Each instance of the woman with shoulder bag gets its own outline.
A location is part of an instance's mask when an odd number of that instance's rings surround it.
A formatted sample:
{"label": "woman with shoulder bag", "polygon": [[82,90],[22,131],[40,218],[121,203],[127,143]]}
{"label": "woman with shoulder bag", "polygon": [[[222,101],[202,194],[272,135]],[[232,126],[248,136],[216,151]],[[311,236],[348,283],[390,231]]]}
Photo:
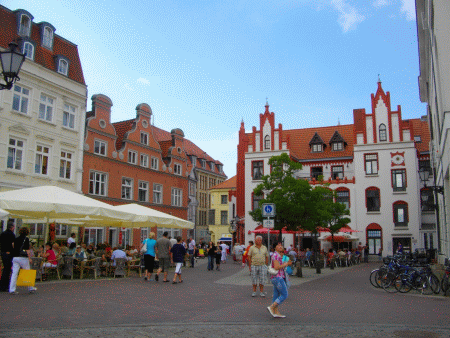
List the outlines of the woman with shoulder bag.
{"label": "woman with shoulder bag", "polygon": [[151,276],[153,272],[154,268],[155,256],[156,256],[155,249],[156,242],[155,238],[155,234],[154,232],[150,232],[147,239],[145,239],[141,245],[140,251],[144,254],[144,257],[145,275],[144,280],[152,281]]}
{"label": "woman with shoulder bag", "polygon": [[[19,270],[22,269],[29,270],[31,261],[30,242],[28,236],[30,230],[26,227],[22,227],[19,231],[19,237],[15,239],[14,243],[13,260],[13,266],[9,289],[9,293],[13,295],[17,295],[16,287],[17,279],[19,274]],[[29,292],[33,292],[37,290],[37,288],[31,286],[28,288]]]}
{"label": "woman with shoulder bag", "polygon": [[273,304],[268,307],[267,308],[271,315],[276,318],[285,318],[286,316],[281,314],[278,309],[280,304],[285,301],[288,295],[288,291],[289,279],[285,270],[286,267],[292,265],[292,261],[290,260],[284,263],[283,264],[284,249],[282,244],[278,243],[275,249],[275,253],[273,254],[272,259],[271,267],[279,272],[275,275],[271,275],[271,280],[274,288],[273,295]]}

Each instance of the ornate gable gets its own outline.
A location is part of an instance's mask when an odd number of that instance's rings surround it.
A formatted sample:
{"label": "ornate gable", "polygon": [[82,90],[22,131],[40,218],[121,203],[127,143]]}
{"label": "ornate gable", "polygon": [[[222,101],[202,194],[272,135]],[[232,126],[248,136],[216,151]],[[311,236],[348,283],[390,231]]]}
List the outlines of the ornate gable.
{"label": "ornate gable", "polygon": [[339,133],[338,131],[335,131],[329,142],[329,144],[343,142],[341,143],[347,144],[347,143]]}
{"label": "ornate gable", "polygon": [[310,146],[314,144],[320,144],[325,145],[324,141],[322,139],[318,134],[317,132],[316,132],[313,137],[309,143]]}

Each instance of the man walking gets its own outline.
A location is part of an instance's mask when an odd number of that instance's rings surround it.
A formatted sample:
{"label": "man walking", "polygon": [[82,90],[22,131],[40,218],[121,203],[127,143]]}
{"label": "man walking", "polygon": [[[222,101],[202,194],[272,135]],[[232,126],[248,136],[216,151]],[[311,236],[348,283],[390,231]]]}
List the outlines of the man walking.
{"label": "man walking", "polygon": [[256,297],[257,293],[257,286],[259,283],[260,293],[260,297],[265,297],[264,290],[264,285],[267,284],[267,275],[269,258],[269,254],[267,249],[262,243],[262,236],[256,236],[255,243],[249,250],[248,255],[248,259],[251,272],[253,290],[252,297]]}
{"label": "man walking", "polygon": [[195,240],[192,239],[192,237],[189,238],[188,251],[190,262],[190,267],[193,268],[194,268],[194,263],[195,255],[196,245]]}
{"label": "man walking", "polygon": [[159,273],[164,272],[164,278],[163,282],[170,282],[167,280],[168,270],[170,266],[171,258],[171,254],[170,250],[172,246],[171,242],[168,238],[168,233],[167,231],[163,233],[163,237],[157,240],[155,247],[156,251],[156,257],[159,261],[159,267],[157,271],[155,276],[155,280],[158,281],[159,279]]}
{"label": "man walking", "polygon": [[12,268],[13,252],[13,244],[15,240],[14,227],[14,221],[10,218],[7,223],[7,228],[0,236],[0,243],[1,257],[3,265],[2,275],[0,282],[0,292],[9,292],[10,277]]}

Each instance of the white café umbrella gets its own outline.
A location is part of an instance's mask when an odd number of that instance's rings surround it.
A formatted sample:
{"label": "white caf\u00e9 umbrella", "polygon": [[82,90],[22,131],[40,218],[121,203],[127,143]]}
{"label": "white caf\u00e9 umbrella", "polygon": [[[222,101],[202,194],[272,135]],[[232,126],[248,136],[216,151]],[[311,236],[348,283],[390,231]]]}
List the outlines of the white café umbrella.
{"label": "white caf\u00e9 umbrella", "polygon": [[2,192],[0,194],[0,207],[9,212],[12,217],[25,218],[46,219],[47,223],[52,219],[56,219],[60,220],[82,218],[87,216],[96,220],[100,220],[106,224],[107,222],[116,223],[119,221],[128,221],[133,219],[136,215],[121,211],[108,204],[68,190],[54,186],[38,186],[40,187],[27,188]]}
{"label": "white caf\u00e9 umbrella", "polygon": [[9,215],[9,212],[5,211],[7,210],[0,209],[0,218],[3,218]]}
{"label": "white caf\u00e9 umbrella", "polygon": [[122,211],[131,213],[137,215],[132,221],[126,221],[122,222],[122,227],[138,227],[161,226],[168,228],[175,228],[194,229],[194,223],[151,208],[147,207],[137,204],[132,203],[123,205],[114,206],[115,209]]}

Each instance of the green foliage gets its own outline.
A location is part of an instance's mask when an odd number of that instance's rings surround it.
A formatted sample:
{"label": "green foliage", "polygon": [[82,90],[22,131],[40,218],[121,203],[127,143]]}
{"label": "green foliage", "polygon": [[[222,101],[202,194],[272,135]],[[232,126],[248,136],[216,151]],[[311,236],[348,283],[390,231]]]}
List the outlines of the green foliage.
{"label": "green foliage", "polygon": [[[307,180],[295,178],[295,172],[303,167],[301,164],[291,160],[287,153],[280,154],[282,155],[270,157],[269,164],[272,169],[271,173],[262,177],[262,182],[254,190],[254,195],[266,195],[260,202],[260,208],[263,203],[274,203],[276,207],[275,224],[275,229],[281,229],[285,227],[288,230],[308,230],[316,234],[320,227],[327,227],[331,230],[338,229],[348,223],[350,219],[339,217],[348,213],[343,204],[333,202],[334,195],[332,191],[326,187],[322,186],[316,186],[312,187]],[[250,214],[255,221],[262,222],[263,220],[261,208],[250,212]]]}

